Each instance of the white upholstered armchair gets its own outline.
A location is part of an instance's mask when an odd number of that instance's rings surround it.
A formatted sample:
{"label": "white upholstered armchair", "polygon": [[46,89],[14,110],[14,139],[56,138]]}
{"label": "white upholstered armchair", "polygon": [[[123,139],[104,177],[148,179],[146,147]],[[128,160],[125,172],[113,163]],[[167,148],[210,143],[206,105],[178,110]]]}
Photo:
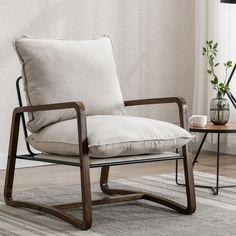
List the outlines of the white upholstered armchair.
{"label": "white upholstered armchair", "polygon": [[[103,204],[140,199],[145,199],[164,205],[184,214],[191,214],[195,211],[196,205],[191,155],[187,145],[193,136],[188,132],[187,115],[187,105],[183,98],[172,97],[127,101],[123,101],[112,52],[111,40],[107,37],[102,37],[97,39],[81,41],[36,39],[22,36],[14,41],[14,45],[22,66],[22,75],[27,103],[27,106],[23,106],[20,97],[20,106],[14,109],[13,115],[6,178],[4,196],[7,204],[14,207],[26,207],[46,212],[70,223],[80,229],[87,229],[91,227],[92,221],[92,205]],[[21,159],[41,161],[75,166],[80,168],[82,203],[66,203],[51,206],[12,199],[12,190],[16,158]],[[165,198],[144,192],[138,192],[127,189],[113,189],[108,186],[109,169],[111,166],[160,161],[178,160],[182,159],[184,164],[187,204],[186,206]],[[179,109],[180,127],[163,121],[131,116],[127,114],[126,107],[131,106],[160,104],[176,103]],[[101,175],[100,182],[101,190],[106,194],[114,196],[108,198],[92,200],[90,184],[90,168],[101,167]],[[17,148],[20,118],[21,118],[25,129],[25,119],[23,114],[28,112],[28,120],[27,127],[31,132],[30,136],[24,128],[29,154],[17,155]],[[64,209],[82,206],[83,218],[79,219],[65,213]],[[40,154],[35,154],[31,151],[30,146],[40,151]],[[172,152],[177,148],[182,148],[182,154]]]}

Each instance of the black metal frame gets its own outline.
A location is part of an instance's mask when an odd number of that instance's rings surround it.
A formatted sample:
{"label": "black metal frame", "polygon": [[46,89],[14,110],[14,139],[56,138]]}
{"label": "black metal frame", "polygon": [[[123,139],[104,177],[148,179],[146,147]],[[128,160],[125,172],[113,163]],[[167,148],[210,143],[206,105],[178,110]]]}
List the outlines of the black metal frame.
{"label": "black metal frame", "polygon": [[[236,100],[232,93],[229,91],[228,90],[227,95],[232,103],[235,109],[236,109]],[[232,79],[236,69],[236,63],[235,63],[234,67],[227,82],[227,85],[229,85],[231,80]],[[234,4],[236,4],[236,0],[221,0],[221,3]]]}
{"label": "black metal frame", "polygon": [[[219,191],[219,189],[223,188],[227,188],[236,187],[236,183],[235,185],[219,186],[220,167],[220,134],[223,133],[236,133],[235,131],[231,131],[227,130],[228,131],[220,130],[213,130],[209,131],[205,131],[201,142],[195,156],[193,160],[193,168],[197,162],[197,160],[201,151],[203,145],[208,134],[209,133],[216,133],[217,135],[217,153],[216,158],[217,156],[216,175],[216,186],[197,185],[195,183],[195,187],[206,188],[207,188],[211,189],[214,195],[218,195]],[[181,183],[179,183],[178,178],[178,160],[176,160],[176,184],[178,185],[185,186],[185,184]],[[190,131],[195,132],[199,132],[199,130],[197,129],[190,129]]]}
{"label": "black metal frame", "polygon": [[236,0],[221,0],[221,3],[226,3],[235,4],[236,2]]}
{"label": "black metal frame", "polygon": [[[37,154],[33,152],[29,144],[26,139],[29,135],[28,134],[26,123],[26,121],[24,113],[22,113],[21,116],[22,125],[25,141],[26,147],[28,152],[31,156],[34,155],[34,156],[37,155]],[[22,97],[21,94],[20,81],[22,80],[22,76],[21,76],[17,78],[16,83],[16,88],[18,101],[19,107],[23,107]]]}
{"label": "black metal frame", "polygon": [[[25,141],[26,147],[29,154],[21,155],[17,155],[16,158],[18,159],[34,161],[47,162],[47,163],[60,164],[74,166],[80,167],[80,163],[73,162],[67,161],[55,160],[44,158],[36,157],[43,153],[34,153],[31,148],[30,144],[27,141],[28,134],[25,116],[23,112],[21,115],[21,119],[22,125]],[[113,166],[122,165],[133,164],[144,163],[162,161],[166,161],[183,159],[185,158],[184,154],[179,156],[156,158],[152,158],[144,160],[121,161],[115,161],[111,163],[101,163],[103,162],[97,163],[92,163],[90,164],[90,168],[95,168],[105,166]],[[23,107],[22,97],[21,94],[21,90],[20,81],[22,80],[22,76],[21,76],[17,78],[16,83],[16,87],[17,93],[18,103],[20,107]]]}
{"label": "black metal frame", "polygon": [[[230,92],[232,91],[228,91],[227,94],[227,95],[235,109],[236,109],[236,99],[232,93]],[[232,79],[236,69],[236,62],[234,66],[234,67],[227,81],[227,82],[228,87]]]}

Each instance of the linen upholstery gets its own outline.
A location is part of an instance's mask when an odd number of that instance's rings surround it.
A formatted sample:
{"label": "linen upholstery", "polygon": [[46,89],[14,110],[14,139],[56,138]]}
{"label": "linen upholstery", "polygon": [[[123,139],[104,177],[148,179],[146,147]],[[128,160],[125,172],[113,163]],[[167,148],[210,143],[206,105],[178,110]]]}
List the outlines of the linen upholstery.
{"label": "linen upholstery", "polygon": [[[125,110],[112,52],[111,40],[107,37],[102,37],[97,39],[80,41],[60,40],[38,39],[23,36],[16,39],[13,43],[22,65],[22,72],[28,105],[38,105],[65,102],[78,101],[82,101],[85,105],[87,115],[101,115],[105,114],[116,115],[121,115],[125,114]],[[33,132],[37,132],[43,127],[56,122],[75,118],[77,113],[72,109],[40,112],[29,113],[29,117],[28,128]]]}
{"label": "linen upholstery", "polygon": [[[91,157],[96,157],[100,158],[131,155],[148,154],[160,153],[181,147],[189,142],[193,137],[190,133],[176,125],[161,121],[146,118],[127,116],[104,115],[87,116],[87,130],[89,149],[89,153]],[[51,153],[70,156],[71,155],[75,156],[79,155],[78,140],[78,135],[76,119],[68,120],[49,125],[37,133],[32,134],[28,139],[28,142],[35,148],[43,152]]]}

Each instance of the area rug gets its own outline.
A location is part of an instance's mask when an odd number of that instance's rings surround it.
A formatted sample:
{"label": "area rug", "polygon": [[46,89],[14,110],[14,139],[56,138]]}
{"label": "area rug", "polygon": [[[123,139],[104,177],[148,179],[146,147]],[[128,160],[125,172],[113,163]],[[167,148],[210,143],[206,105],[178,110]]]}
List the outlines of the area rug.
{"label": "area rug", "polygon": [[[72,226],[55,218],[42,213],[31,210],[19,209],[6,206],[1,197],[0,212],[0,235],[27,236],[42,235],[46,236],[51,235],[66,235],[70,236],[81,235],[110,235],[114,236],[119,235],[137,236],[146,235],[163,236],[161,235],[188,236],[210,235],[219,236],[230,236],[236,235],[236,188],[224,189],[220,190],[219,196],[213,196],[211,190],[197,188],[197,210],[195,214],[191,216],[182,215],[172,210],[153,203],[142,200],[103,206],[97,206],[93,207],[93,224],[91,229],[87,231],[81,231],[76,229]],[[185,190],[182,186],[177,186],[174,181],[174,174],[166,174],[136,178],[122,179],[110,182],[112,186],[121,187],[127,187],[147,191],[165,196],[169,196],[185,204]],[[14,195],[18,199],[22,199],[53,203],[77,201],[80,195],[79,186],[74,185],[57,188],[35,188],[28,191],[18,192]],[[210,184],[214,185],[216,176],[199,172],[195,172],[195,182],[202,184]],[[93,199],[104,195],[100,193],[98,184],[92,185],[93,195]],[[220,183],[224,185],[236,183],[235,179],[220,177]],[[76,209],[71,211],[72,215],[80,216],[80,210]],[[179,178],[183,179],[182,174]]]}

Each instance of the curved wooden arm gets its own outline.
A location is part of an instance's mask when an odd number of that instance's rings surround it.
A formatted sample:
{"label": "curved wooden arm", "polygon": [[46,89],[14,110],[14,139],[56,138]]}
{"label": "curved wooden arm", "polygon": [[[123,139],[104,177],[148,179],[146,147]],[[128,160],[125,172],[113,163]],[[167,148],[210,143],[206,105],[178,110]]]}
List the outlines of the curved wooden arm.
{"label": "curved wooden arm", "polygon": [[166,97],[162,98],[152,98],[148,99],[134,100],[124,101],[125,106],[134,106],[145,105],[158,104],[162,104],[175,103],[178,105],[180,122],[180,126],[185,129],[188,130],[188,117],[187,104],[185,99],[181,97]]}
{"label": "curved wooden arm", "polygon": [[[91,195],[90,178],[90,174],[89,169],[90,165],[90,161],[88,153],[88,146],[86,122],[86,117],[83,103],[79,102],[70,102],[68,103],[50,104],[46,105],[32,106],[19,107],[15,108],[13,113],[12,120],[9,148],[7,167],[5,182],[4,193],[4,197],[7,204],[11,206],[18,207],[25,207],[46,212],[58,217],[59,218],[72,224],[81,229],[87,229],[91,227],[92,221]],[[14,178],[17,148],[18,144],[19,129],[20,123],[20,118],[23,112],[30,112],[43,111],[65,109],[69,109],[70,107],[76,110],[77,116],[78,138],[79,146],[78,144],[79,155],[81,186],[82,210],[82,220],[78,219],[63,211],[59,211],[59,210],[52,206],[45,205],[29,202],[13,200],[12,193]]]}
{"label": "curved wooden arm", "polygon": [[[88,155],[88,150],[87,129],[86,120],[85,109],[84,104],[81,102],[67,102],[65,103],[47,104],[43,105],[31,106],[16,107],[13,112],[12,120],[12,124],[10,140],[10,145],[11,147],[13,143],[13,146],[17,147],[18,138],[19,132],[19,127],[20,115],[25,112],[47,111],[51,110],[68,109],[75,109],[77,116],[78,137],[79,147],[80,159],[80,163],[83,163],[83,158],[81,158],[85,155]],[[14,155],[16,155],[16,153],[9,153],[9,156]],[[10,147],[9,151],[11,152],[17,148],[15,148],[11,149]]]}
{"label": "curved wooden arm", "polygon": [[85,110],[84,104],[81,102],[65,102],[67,103],[62,103],[48,104],[32,106],[27,106],[17,107],[14,109],[14,113],[32,112],[41,111],[57,110],[62,109],[68,109],[73,108],[76,110],[77,114],[79,114]]}

